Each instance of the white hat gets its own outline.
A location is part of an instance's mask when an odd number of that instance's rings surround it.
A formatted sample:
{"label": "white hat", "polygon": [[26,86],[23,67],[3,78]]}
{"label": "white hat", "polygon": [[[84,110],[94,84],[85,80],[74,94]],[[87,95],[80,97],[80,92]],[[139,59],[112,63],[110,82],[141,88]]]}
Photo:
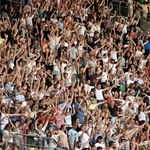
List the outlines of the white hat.
{"label": "white hat", "polygon": [[30,117],[31,119],[35,118],[35,113],[33,112],[30,113]]}

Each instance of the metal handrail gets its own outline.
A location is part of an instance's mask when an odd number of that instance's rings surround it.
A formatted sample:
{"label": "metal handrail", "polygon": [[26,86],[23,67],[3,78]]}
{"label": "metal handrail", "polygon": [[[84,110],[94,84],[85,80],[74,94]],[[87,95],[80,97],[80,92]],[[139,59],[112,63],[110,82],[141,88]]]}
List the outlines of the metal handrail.
{"label": "metal handrail", "polygon": [[[110,6],[111,5],[118,6],[119,10],[119,15],[121,15],[121,8],[124,8],[128,9],[128,6],[123,6],[121,5],[122,3],[127,4],[129,3],[127,2],[116,0],[115,0],[111,1],[112,2],[108,5]],[[144,18],[142,15],[141,17],[142,19],[147,20],[147,18]],[[142,10],[137,7],[138,10],[143,13]],[[118,2],[118,4],[113,4],[113,2]],[[131,4],[129,5],[135,5],[133,4],[135,3]]]}
{"label": "metal handrail", "polygon": [[14,0],[6,0],[10,2],[10,5],[12,3],[16,3],[21,4],[23,2],[19,1],[21,2]]}
{"label": "metal handrail", "polygon": [[[40,138],[39,136],[30,135],[26,134],[14,133],[12,133],[12,137],[11,137],[10,137],[9,141],[11,138],[13,138],[13,143],[9,142],[10,141],[6,142],[2,145],[3,147],[6,143],[6,145],[10,143],[10,144],[17,145],[17,144],[22,145],[25,150],[30,147],[39,147],[43,150],[45,150],[54,149],[48,146],[47,148],[45,145],[42,145],[38,146],[40,145],[36,145],[28,144],[27,142],[27,138],[30,137],[37,138],[39,141],[39,139],[45,141],[43,142],[48,141],[50,141],[48,142],[53,141],[57,146],[57,148],[61,148],[61,146],[56,142],[57,141],[53,139],[48,137],[44,137]],[[21,136],[22,138],[22,143],[20,142],[15,142],[15,138],[18,136]]]}

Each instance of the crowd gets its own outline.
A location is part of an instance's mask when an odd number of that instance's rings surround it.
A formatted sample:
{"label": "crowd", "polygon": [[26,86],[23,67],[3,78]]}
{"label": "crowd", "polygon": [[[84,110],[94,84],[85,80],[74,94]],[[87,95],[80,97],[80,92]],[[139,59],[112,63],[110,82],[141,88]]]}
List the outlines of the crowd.
{"label": "crowd", "polygon": [[[107,5],[105,0],[29,0],[14,6],[4,3],[1,11],[0,20],[0,122],[0,129],[1,145],[3,149],[24,150],[25,145],[30,150],[59,150],[63,149],[70,150],[146,150],[150,149],[150,33],[144,34],[137,26],[140,20],[140,16],[134,13],[129,11],[129,16],[117,16],[111,4]],[[136,5],[145,6],[144,0],[140,0]]]}

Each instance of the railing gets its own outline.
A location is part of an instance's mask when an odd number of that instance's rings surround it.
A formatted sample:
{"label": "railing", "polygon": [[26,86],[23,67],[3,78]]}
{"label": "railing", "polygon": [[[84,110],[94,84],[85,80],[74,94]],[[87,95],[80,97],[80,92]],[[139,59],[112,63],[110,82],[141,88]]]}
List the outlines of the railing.
{"label": "railing", "polygon": [[[4,4],[8,4],[9,6],[13,6],[18,5],[18,4],[22,5],[22,0],[0,0],[0,14]],[[16,7],[14,7],[14,8],[15,8]]]}
{"label": "railing", "polygon": [[9,139],[11,139],[11,143],[10,141],[5,143],[1,146],[2,148],[2,150],[5,150],[10,148],[12,150],[16,147],[20,149],[18,150],[56,150],[56,149],[60,150],[61,148],[57,142],[54,139],[46,137],[39,138],[41,137],[25,134],[23,134],[13,133],[12,137]]}
{"label": "railing", "polygon": [[[129,9],[129,5],[135,5],[133,4],[129,4],[126,2],[118,0],[112,0],[109,4],[110,8],[112,4],[113,5],[113,9],[112,12],[113,14],[115,10],[117,12],[115,13],[119,16],[123,16],[127,17],[128,15]],[[147,14],[147,18],[146,18],[142,15],[143,13],[137,6],[136,8],[134,7],[133,6],[134,10],[133,8],[133,14],[139,15],[141,19],[140,18],[140,22],[139,27],[144,30],[147,31],[149,28],[150,30],[150,13]]]}

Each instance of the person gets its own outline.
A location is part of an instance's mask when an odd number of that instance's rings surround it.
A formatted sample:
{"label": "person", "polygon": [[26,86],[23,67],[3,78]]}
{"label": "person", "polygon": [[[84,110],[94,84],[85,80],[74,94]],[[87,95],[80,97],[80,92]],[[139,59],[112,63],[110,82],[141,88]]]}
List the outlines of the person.
{"label": "person", "polygon": [[105,147],[105,145],[103,143],[103,137],[101,136],[100,135],[97,139],[96,144],[95,142],[95,147],[100,147],[104,149]]}
{"label": "person", "polygon": [[81,127],[81,131],[78,132],[78,136],[79,140],[83,143],[81,144],[87,143],[86,146],[85,144],[83,148],[87,149],[86,148],[88,149],[89,147],[89,142],[88,142],[90,138],[89,135],[85,132],[86,130],[86,128],[83,124]]}
{"label": "person", "polygon": [[[129,15],[122,12],[119,15],[112,5],[116,2],[100,0],[73,0],[75,1],[64,0],[52,1],[44,0],[30,1],[16,5],[10,5],[3,2],[0,19],[0,48],[1,50],[0,57],[0,123],[2,133],[7,132],[4,125],[9,124],[16,135],[14,142],[13,148],[41,149],[95,149],[112,149],[133,149],[144,148],[149,145],[150,101],[150,85],[149,70],[150,58],[149,51],[150,47],[149,36],[149,31],[142,32],[139,28],[139,23],[142,18],[132,14],[138,6],[147,14],[147,5],[141,0],[139,4],[131,0],[127,1]],[[19,132],[23,136],[27,137],[27,142],[23,137],[23,145],[18,135]],[[8,142],[7,137],[0,145]],[[131,5],[133,2],[133,12]]]}
{"label": "person", "polygon": [[69,145],[67,135],[65,132],[66,130],[66,125],[62,124],[64,125],[61,125],[60,132],[61,130],[61,133],[59,137],[60,137],[59,143],[61,146],[61,147],[66,149],[69,150]]}
{"label": "person", "polygon": [[8,124],[6,124],[4,129],[3,136],[3,141],[7,140],[8,138],[8,143],[4,143],[3,149],[4,148],[5,149],[9,148],[12,149],[13,147],[13,139],[12,135],[13,137],[12,132],[12,127]]}
{"label": "person", "polygon": [[72,127],[73,128],[69,130],[68,133],[69,139],[68,137],[69,141],[70,150],[74,150],[73,149],[75,145],[75,141],[78,141],[78,137],[77,136],[78,134],[76,130],[77,126],[77,125],[75,122]]}
{"label": "person", "polygon": [[29,130],[28,128],[27,134],[30,136],[27,136],[27,142],[28,148],[29,150],[33,148],[35,149],[39,149],[37,148],[38,144],[38,137],[41,135],[39,135],[37,130],[35,128],[35,124],[31,122],[29,125]]}

